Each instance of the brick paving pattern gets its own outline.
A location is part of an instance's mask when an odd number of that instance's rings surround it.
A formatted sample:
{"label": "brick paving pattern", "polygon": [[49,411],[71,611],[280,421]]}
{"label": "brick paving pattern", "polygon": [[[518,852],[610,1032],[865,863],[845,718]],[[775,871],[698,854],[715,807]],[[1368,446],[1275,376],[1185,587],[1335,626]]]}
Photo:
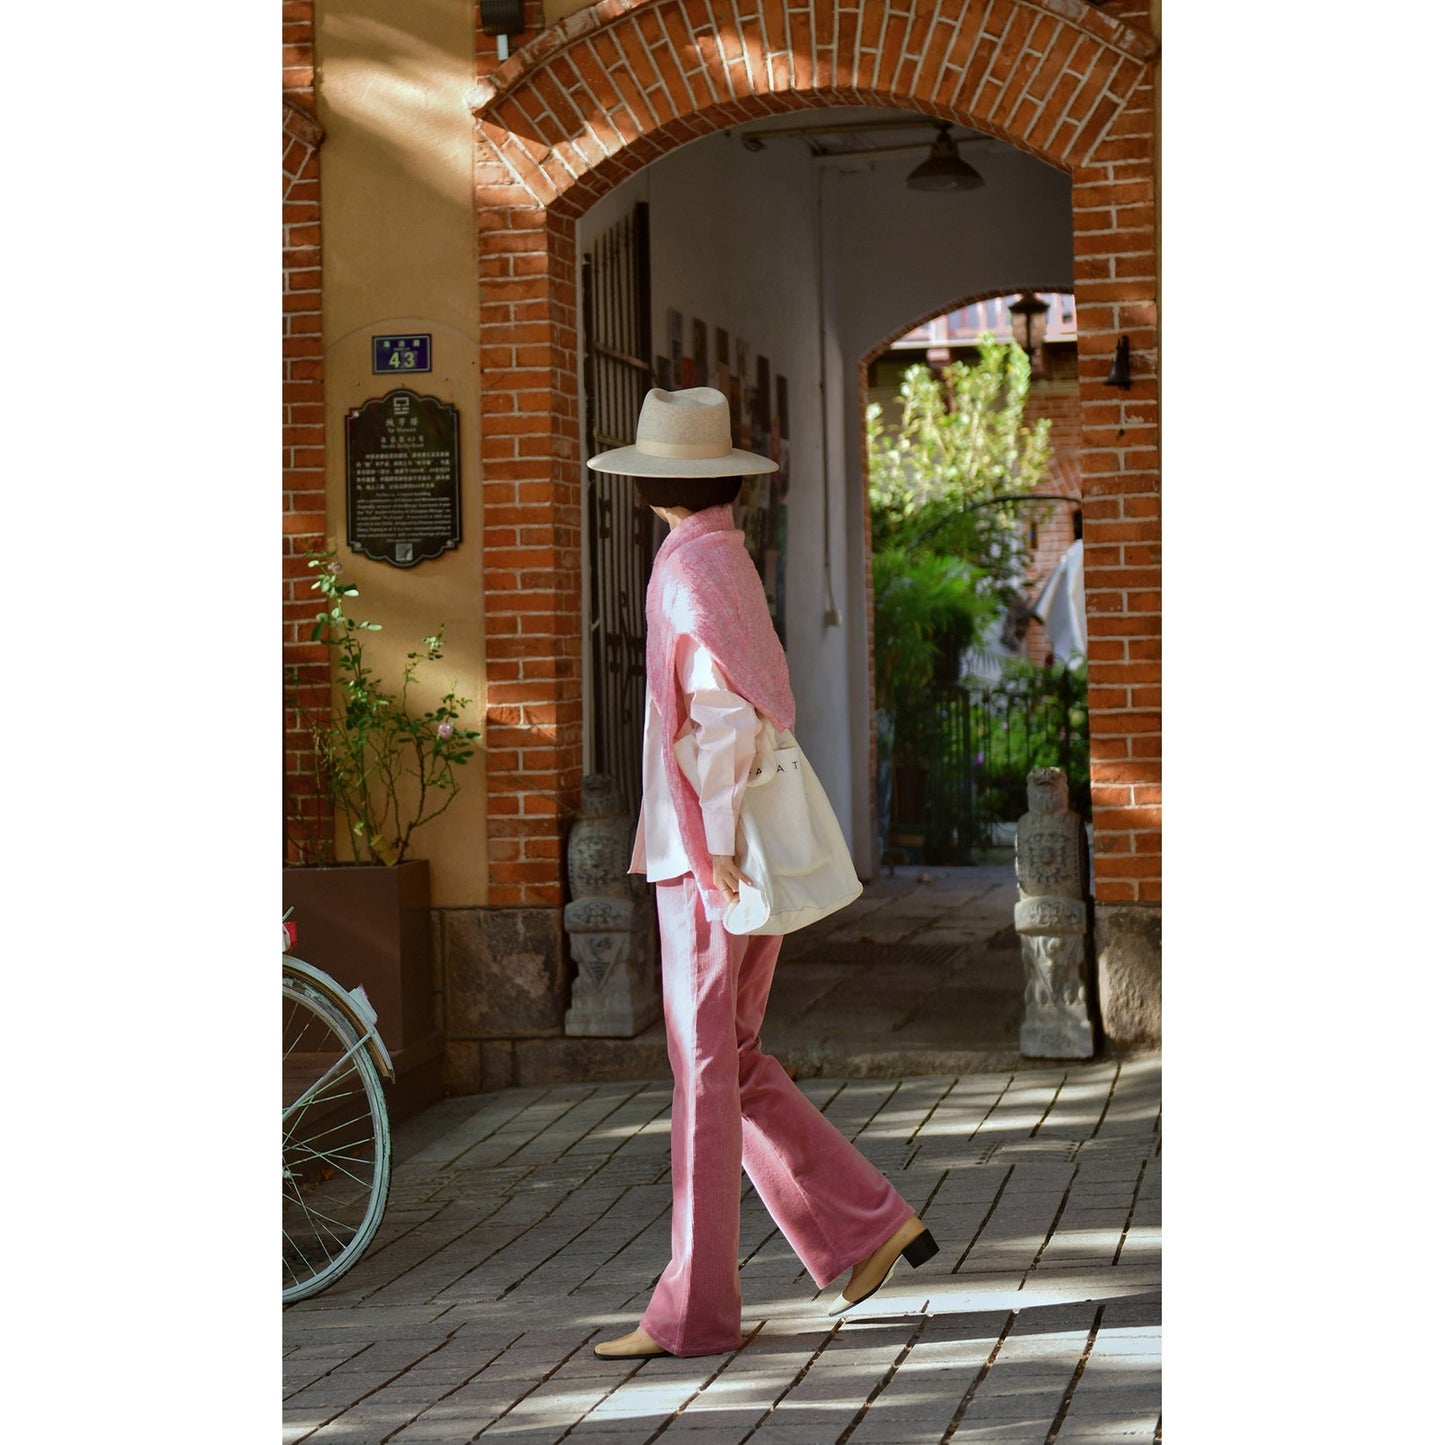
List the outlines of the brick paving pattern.
{"label": "brick paving pattern", "polygon": [[980,1445],[1110,1445],[1160,1440],[1160,1065],[1153,1056],[964,1074],[884,1078],[803,1078],[801,1087],[913,1201],[942,1247],[919,1271],[902,1265],[886,1289],[840,1321],[824,1315],[833,1290],[817,1293],[745,1180],[742,1216],[743,1346],[727,1356],[605,1363],[590,1346],[635,1326],[669,1249],[668,1086],[658,1080],[517,1088],[440,1103],[400,1131],[393,1190],[384,1225],[369,1254],[331,1291],[284,1314],[284,1441],[434,1444],[469,1441],[611,1441],[621,1445],[904,1445],[957,1441]]}

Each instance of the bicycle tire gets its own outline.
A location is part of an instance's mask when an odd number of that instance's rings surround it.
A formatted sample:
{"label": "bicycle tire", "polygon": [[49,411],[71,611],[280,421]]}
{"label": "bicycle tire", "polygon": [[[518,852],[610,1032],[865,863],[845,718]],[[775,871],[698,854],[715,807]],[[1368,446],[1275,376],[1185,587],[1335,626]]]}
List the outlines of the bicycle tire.
{"label": "bicycle tire", "polygon": [[319,989],[298,978],[283,975],[283,1305],[305,1299],[330,1287],[363,1256],[379,1228],[389,1191],[391,1167],[390,1125],[381,1076],[353,1021]]}

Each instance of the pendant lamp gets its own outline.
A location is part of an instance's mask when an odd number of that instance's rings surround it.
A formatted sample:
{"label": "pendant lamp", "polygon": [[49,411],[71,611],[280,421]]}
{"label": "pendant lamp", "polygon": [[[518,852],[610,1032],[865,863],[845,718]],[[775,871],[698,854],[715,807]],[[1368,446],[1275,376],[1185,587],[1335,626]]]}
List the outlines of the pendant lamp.
{"label": "pendant lamp", "polygon": [[959,157],[956,144],[951,138],[947,124],[940,124],[928,157],[908,175],[906,183],[909,188],[930,192],[951,192],[975,189],[984,185],[983,177]]}

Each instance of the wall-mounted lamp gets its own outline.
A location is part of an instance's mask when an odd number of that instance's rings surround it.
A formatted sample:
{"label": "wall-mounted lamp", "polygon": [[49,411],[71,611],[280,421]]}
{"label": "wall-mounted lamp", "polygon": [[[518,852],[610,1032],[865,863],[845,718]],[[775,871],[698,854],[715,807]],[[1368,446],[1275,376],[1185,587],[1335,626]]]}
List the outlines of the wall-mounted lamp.
{"label": "wall-mounted lamp", "polygon": [[1039,379],[1046,375],[1043,362],[1043,349],[1049,304],[1031,291],[1024,291],[1009,307],[1014,341],[1029,356],[1031,379]]}
{"label": "wall-mounted lamp", "polygon": [[1118,337],[1112,366],[1104,385],[1127,389],[1131,387],[1129,344],[1127,335]]}
{"label": "wall-mounted lamp", "polygon": [[907,176],[906,185],[912,189],[931,192],[949,192],[976,189],[984,184],[983,176],[959,157],[956,144],[951,137],[948,125],[940,123],[928,157]]}
{"label": "wall-mounted lamp", "polygon": [[497,37],[499,62],[509,57],[509,37],[523,32],[525,28],[523,17],[523,0],[479,0],[480,23],[483,33]]}

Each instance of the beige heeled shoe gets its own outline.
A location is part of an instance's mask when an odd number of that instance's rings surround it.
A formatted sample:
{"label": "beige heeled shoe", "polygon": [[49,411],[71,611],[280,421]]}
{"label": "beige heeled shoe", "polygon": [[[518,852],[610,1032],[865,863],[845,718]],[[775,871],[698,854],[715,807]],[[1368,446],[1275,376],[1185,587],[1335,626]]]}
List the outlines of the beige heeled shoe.
{"label": "beige heeled shoe", "polygon": [[860,1304],[877,1292],[887,1281],[900,1259],[906,1260],[911,1267],[917,1267],[938,1253],[938,1246],[931,1233],[915,1215],[868,1256],[854,1266],[848,1282],[827,1311],[830,1317],[839,1315]]}
{"label": "beige heeled shoe", "polygon": [[613,1340],[600,1343],[595,1346],[593,1352],[596,1357],[627,1359],[666,1355],[670,1353],[637,1328],[626,1335]]}

